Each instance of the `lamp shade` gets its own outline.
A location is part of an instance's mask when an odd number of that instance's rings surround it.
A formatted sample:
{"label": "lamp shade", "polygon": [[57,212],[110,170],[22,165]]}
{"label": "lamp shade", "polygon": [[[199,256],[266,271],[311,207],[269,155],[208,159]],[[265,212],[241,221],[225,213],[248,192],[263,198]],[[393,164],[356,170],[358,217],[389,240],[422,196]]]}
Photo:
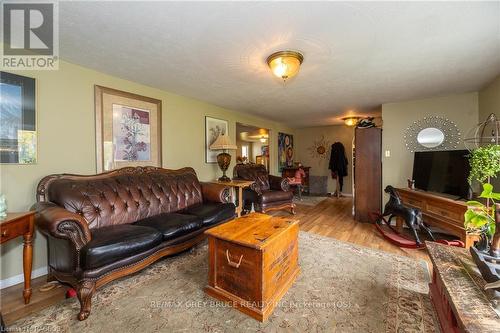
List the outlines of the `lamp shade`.
{"label": "lamp shade", "polygon": [[233,144],[229,137],[224,134],[220,134],[217,138],[209,148],[212,150],[229,150],[227,149],[236,150],[237,146]]}

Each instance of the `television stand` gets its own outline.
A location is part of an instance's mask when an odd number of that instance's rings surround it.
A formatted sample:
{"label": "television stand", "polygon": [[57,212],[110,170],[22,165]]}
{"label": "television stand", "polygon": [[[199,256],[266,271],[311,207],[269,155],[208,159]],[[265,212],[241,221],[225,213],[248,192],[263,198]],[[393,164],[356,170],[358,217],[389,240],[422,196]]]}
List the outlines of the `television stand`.
{"label": "television stand", "polygon": [[[467,204],[463,201],[455,200],[448,198],[429,192],[405,188],[398,188],[396,190],[404,205],[417,208],[421,210],[424,222],[429,225],[440,229],[457,237],[465,243],[465,247],[468,248],[473,245],[474,241],[479,239],[478,235],[471,234],[467,234],[464,227],[464,215],[467,209]],[[397,227],[401,228],[403,224],[403,220],[397,219]]]}

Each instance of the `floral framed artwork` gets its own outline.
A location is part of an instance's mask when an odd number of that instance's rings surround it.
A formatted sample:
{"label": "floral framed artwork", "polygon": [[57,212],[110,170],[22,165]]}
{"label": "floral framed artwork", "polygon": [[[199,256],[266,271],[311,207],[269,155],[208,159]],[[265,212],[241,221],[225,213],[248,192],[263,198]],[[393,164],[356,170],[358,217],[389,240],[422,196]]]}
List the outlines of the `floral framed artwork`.
{"label": "floral framed artwork", "polygon": [[159,100],[109,88],[99,86],[95,86],[96,137],[96,150],[97,172],[102,172],[128,166],[144,166],[148,165],[161,167],[162,163],[161,146],[161,112],[162,102]]}
{"label": "floral framed artwork", "polygon": [[228,133],[228,121],[206,116],[205,119],[205,163],[217,163],[217,155],[221,152],[210,150],[210,145],[216,140],[219,135]]}
{"label": "floral framed artwork", "polygon": [[10,73],[0,72],[0,163],[5,164],[35,164],[37,161],[37,132],[36,109],[36,88],[35,79]]}

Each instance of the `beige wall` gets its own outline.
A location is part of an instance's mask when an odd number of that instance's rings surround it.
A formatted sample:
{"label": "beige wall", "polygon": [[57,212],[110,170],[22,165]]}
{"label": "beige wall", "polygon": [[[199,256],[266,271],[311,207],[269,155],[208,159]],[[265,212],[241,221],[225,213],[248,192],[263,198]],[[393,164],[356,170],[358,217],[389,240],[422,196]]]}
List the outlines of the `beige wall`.
{"label": "beige wall", "polygon": [[[330,147],[334,142],[339,141],[344,145],[349,163],[348,168],[348,176],[344,178],[344,182],[343,193],[348,194],[352,194],[352,142],[355,128],[342,125],[333,125],[335,126],[314,127],[308,128],[296,129],[294,140],[296,152],[295,162],[302,162],[303,165],[311,167],[309,174],[319,176],[328,176],[328,184],[327,186],[328,192],[335,192],[335,181],[331,178],[328,166],[330,155]],[[329,142],[325,159],[315,158],[311,156],[309,148],[313,146],[315,141],[321,140],[322,135]]]}
{"label": "beige wall", "polygon": [[[426,116],[441,116],[449,119],[457,125],[461,132],[462,138],[466,135],[470,128],[478,123],[478,93],[466,93],[457,95],[397,103],[391,103],[382,105],[383,131],[383,187],[390,185],[401,187],[407,187],[407,179],[412,177],[413,161],[413,154],[408,151],[405,146],[404,135],[405,129],[415,121],[419,120]],[[390,151],[390,157],[385,157],[385,151]],[[457,149],[464,149],[463,142]]]}
{"label": "beige wall", "polygon": [[493,112],[500,120],[500,75],[494,81],[485,88],[479,92],[479,119],[481,122],[486,120],[487,117]]}
{"label": "beige wall", "polygon": [[[69,63],[61,62],[59,71],[23,71],[16,74],[37,78],[38,145],[39,149],[38,165],[2,165],[0,172],[0,192],[6,193],[9,211],[25,211],[35,202],[35,188],[38,181],[45,175],[62,172],[91,174],[96,172],[95,151],[94,94],[94,84],[131,92],[162,100],[163,166],[167,168],[194,167],[201,180],[209,180],[221,175],[216,164],[206,164],[204,150],[204,116],[211,116],[229,121],[229,135],[235,140],[235,121],[271,129],[270,148],[272,173],[277,173],[277,132],[281,131],[294,134],[293,130],[274,122],[224,109],[216,106],[107,75]],[[20,241],[12,241],[1,246],[0,278],[4,279],[22,273],[22,247]],[[46,266],[46,245],[43,235],[37,234],[35,239],[34,258],[34,269]],[[235,160],[233,152],[232,166]],[[229,174],[232,175],[232,167]]]}
{"label": "beige wall", "polygon": [[[490,114],[493,113],[495,114],[498,120],[500,120],[500,74],[495,80],[482,90],[479,93],[479,122],[485,121]],[[500,189],[500,176],[496,177],[497,178],[492,178],[491,182],[496,190]]]}

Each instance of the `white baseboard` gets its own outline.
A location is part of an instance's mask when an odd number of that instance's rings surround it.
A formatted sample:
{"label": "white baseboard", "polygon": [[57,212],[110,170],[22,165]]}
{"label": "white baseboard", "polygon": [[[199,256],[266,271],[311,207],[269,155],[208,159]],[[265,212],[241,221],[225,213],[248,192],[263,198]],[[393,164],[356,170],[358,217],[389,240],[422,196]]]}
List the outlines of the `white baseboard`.
{"label": "white baseboard", "polygon": [[[0,289],[3,289],[14,285],[19,284],[24,282],[24,275],[20,274],[3,280],[0,280]],[[48,267],[44,266],[39,268],[32,271],[32,275],[31,277],[32,279],[45,275],[47,275],[48,271]]]}

